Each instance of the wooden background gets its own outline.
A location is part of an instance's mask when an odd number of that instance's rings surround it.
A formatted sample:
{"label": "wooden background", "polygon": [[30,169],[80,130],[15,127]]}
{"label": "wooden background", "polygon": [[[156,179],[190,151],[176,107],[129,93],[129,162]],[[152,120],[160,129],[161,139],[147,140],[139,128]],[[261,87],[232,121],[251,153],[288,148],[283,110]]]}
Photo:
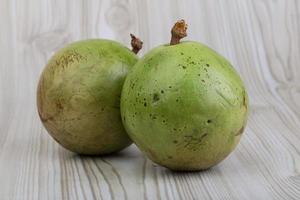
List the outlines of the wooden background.
{"label": "wooden background", "polygon": [[[125,199],[132,200],[149,199],[300,199],[300,29],[300,1],[296,0],[165,0],[93,0],[74,0],[70,1],[56,0],[0,0],[0,199]],[[104,157],[81,157],[63,149],[49,137],[39,120],[36,109],[35,96],[38,77],[47,60],[55,51],[70,42],[81,39],[98,37],[115,39],[129,46],[129,33],[133,32],[143,39],[145,45],[141,55],[157,45],[168,42],[170,37],[170,28],[176,20],[185,18],[189,25],[187,40],[196,40],[207,44],[228,58],[240,73],[247,87],[250,97],[251,110],[246,131],[237,149],[227,159],[217,166],[207,171],[192,173],[174,173],[154,164],[143,156],[134,145],[118,154]]]}

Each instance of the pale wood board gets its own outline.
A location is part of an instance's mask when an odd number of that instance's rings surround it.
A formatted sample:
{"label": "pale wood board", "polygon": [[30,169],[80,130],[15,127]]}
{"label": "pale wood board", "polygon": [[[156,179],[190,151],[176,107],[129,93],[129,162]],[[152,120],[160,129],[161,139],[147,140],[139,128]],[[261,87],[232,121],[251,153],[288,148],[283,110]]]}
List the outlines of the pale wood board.
{"label": "pale wood board", "polygon": [[[151,0],[146,1],[134,0],[81,0],[66,1],[60,0],[0,0],[0,199],[150,199],[300,199],[300,36],[300,2],[296,0],[185,0]],[[84,157],[76,155],[62,148],[47,134],[38,117],[35,103],[37,81],[46,62],[55,51],[70,42],[86,38],[108,38],[117,40],[129,46],[130,39],[128,35],[131,31],[142,38],[145,44],[140,56],[152,48],[169,41],[171,27],[175,20],[185,18],[189,25],[189,35],[187,39],[200,41],[208,45],[229,59],[241,75],[249,92],[251,109],[247,128],[237,149],[219,165],[207,171],[192,173],[175,173],[154,164],[145,158],[134,145],[118,154],[104,157]]]}

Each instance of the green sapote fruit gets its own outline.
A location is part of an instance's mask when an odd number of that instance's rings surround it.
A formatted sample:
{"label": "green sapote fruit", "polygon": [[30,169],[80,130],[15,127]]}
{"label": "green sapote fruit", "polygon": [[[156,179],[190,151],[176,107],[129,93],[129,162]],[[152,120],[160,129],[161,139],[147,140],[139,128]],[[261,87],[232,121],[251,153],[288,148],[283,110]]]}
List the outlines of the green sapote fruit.
{"label": "green sapote fruit", "polygon": [[248,97],[242,80],[228,61],[223,57],[208,47],[200,43],[189,41],[180,43],[180,39],[186,36],[187,24],[182,20],[176,23],[171,31],[172,37],[170,45],[163,45],[155,48],[141,58],[127,77],[123,87],[121,99],[121,112],[123,123],[130,137],[145,154],[154,162],[173,170],[199,170],[206,169],[220,162],[233,151],[240,139],[246,124],[248,105]]}
{"label": "green sapote fruit", "polygon": [[126,47],[114,41],[102,39],[95,39],[85,40],[69,44],[64,48],[58,51],[49,61],[41,75],[38,86],[37,95],[37,103],[39,116],[43,124],[51,136],[60,144],[64,147],[76,153],[92,155],[106,154],[118,151],[126,147],[132,143],[125,131],[121,120],[119,107],[121,91],[126,75],[132,67],[138,60],[136,54],[142,46],[142,42],[131,34],[132,39],[131,43],[133,47],[132,51]]}

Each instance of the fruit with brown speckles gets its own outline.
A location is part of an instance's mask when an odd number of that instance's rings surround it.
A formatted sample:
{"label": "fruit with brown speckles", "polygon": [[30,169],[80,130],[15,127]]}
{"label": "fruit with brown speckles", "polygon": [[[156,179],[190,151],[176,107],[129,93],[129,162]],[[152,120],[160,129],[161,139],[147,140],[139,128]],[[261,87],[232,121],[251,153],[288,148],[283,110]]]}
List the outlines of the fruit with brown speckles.
{"label": "fruit with brown speckles", "polygon": [[238,74],[226,59],[208,47],[198,42],[180,42],[176,38],[172,40],[173,45],[162,45],[150,51],[134,66],[133,70],[127,77],[123,87],[121,99],[121,115],[128,134],[141,150],[153,161],[172,170],[197,170],[206,169],[217,164],[230,154],[238,144],[247,121],[248,103],[248,97],[243,83]]}
{"label": "fruit with brown speckles", "polygon": [[74,152],[91,155],[106,154],[118,151],[126,147],[132,143],[125,132],[121,120],[119,106],[120,96],[123,83],[128,72],[138,59],[136,55],[127,48],[116,42],[108,40],[95,39],[81,41],[70,44],[56,53],[49,61],[40,78],[37,95],[38,112],[45,127],[51,136],[59,143],[66,148]]}

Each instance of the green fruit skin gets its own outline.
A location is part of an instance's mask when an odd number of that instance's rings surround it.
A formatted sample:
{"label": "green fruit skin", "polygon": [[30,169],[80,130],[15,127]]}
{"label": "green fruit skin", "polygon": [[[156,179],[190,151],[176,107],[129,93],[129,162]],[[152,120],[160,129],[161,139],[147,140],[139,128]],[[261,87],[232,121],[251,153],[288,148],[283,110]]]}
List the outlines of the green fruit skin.
{"label": "green fruit skin", "polygon": [[126,75],[132,67],[138,60],[137,56],[127,48],[116,42],[108,40],[98,39],[90,39],[77,42],[70,44],[56,53],[50,60],[43,71],[38,85],[37,98],[37,102],[39,115],[45,127],[52,137],[59,143],[66,148],[74,152],[81,154],[95,155],[112,153],[120,150],[128,146],[132,143],[126,133],[121,120],[119,107],[121,91]]}
{"label": "green fruit skin", "polygon": [[121,99],[121,112],[123,123],[130,137],[145,154],[153,161],[172,170],[185,170],[189,171],[206,169],[217,164],[233,151],[240,139],[246,124],[248,107],[248,96],[242,81],[237,73],[228,61],[213,50],[202,44],[195,42],[182,42],[176,45],[165,45],[157,47],[140,59],[126,79],[123,87]]}

